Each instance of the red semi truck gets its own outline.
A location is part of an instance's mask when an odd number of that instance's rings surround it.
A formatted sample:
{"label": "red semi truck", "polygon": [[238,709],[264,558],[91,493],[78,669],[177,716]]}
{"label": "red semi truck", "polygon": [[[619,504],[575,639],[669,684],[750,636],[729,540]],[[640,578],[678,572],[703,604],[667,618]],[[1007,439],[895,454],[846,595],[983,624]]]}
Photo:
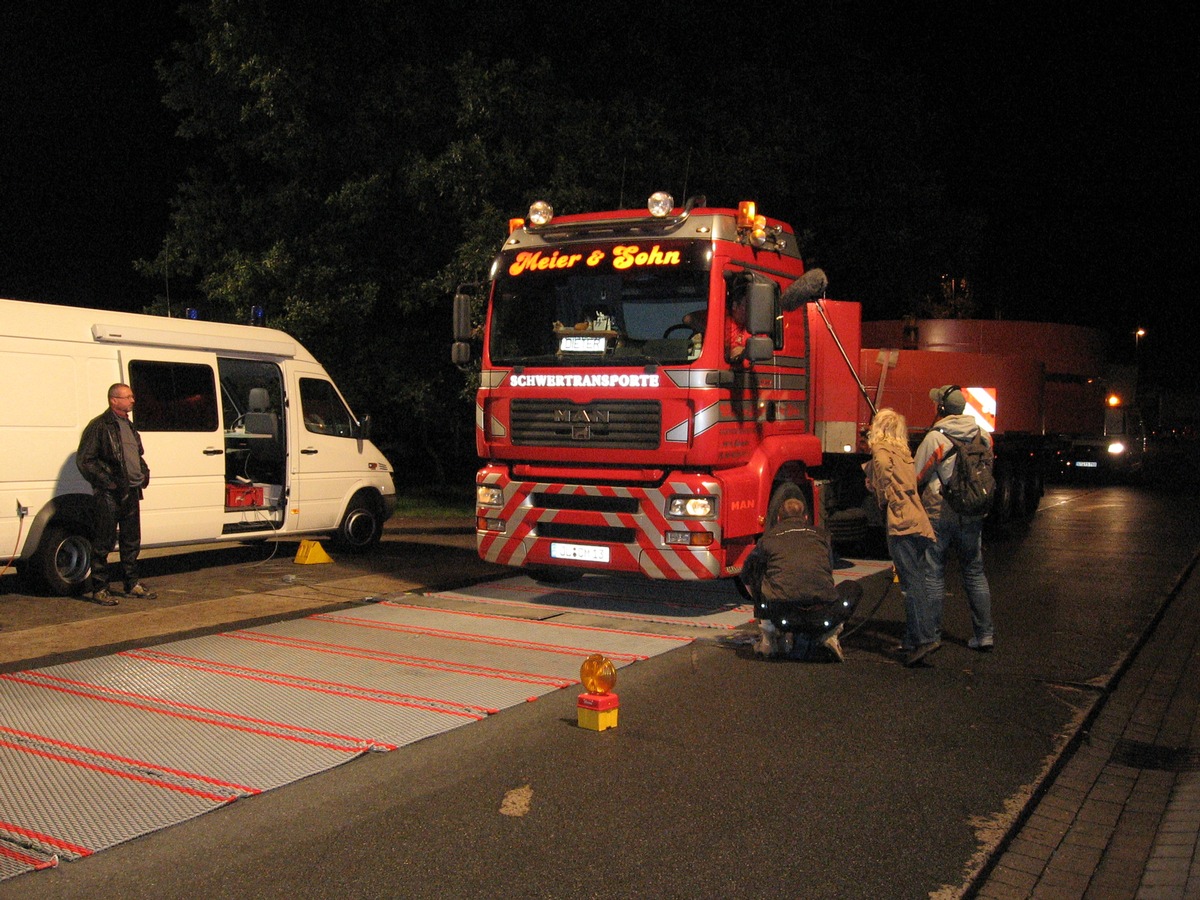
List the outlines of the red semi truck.
{"label": "red semi truck", "polygon": [[[661,579],[712,579],[735,575],[782,499],[801,493],[822,517],[832,479],[822,474],[834,456],[857,468],[859,387],[852,368],[859,349],[860,307],[854,303],[819,300],[825,281],[819,270],[806,274],[793,228],[758,214],[752,202],[734,209],[709,207],[699,197],[678,208],[667,195],[654,195],[646,209],[556,216],[545,203],[533,204],[528,220],[516,220],[490,274],[476,408],[477,452],[485,462],[477,475],[477,545],[483,559],[539,570],[542,577],[579,574],[585,568],[638,573]],[[461,293],[455,300],[455,362],[467,362],[472,338],[471,297]],[[735,304],[744,303],[744,328],[735,321]]]}
{"label": "red semi truck", "polygon": [[859,303],[824,299],[824,274],[805,271],[794,230],[743,201],[737,209],[708,207],[701,197],[677,208],[668,196],[655,194],[646,209],[556,216],[546,203],[534,203],[527,220],[515,220],[489,276],[482,328],[473,322],[471,294],[455,297],[453,359],[462,365],[470,359],[472,342],[481,338],[480,382],[475,407],[477,453],[484,462],[476,477],[477,547],[484,560],[537,570],[542,578],[571,577],[591,568],[668,579],[708,579],[734,576],[784,498],[801,494],[843,547],[860,542],[877,522],[862,480],[863,435],[875,408],[891,406],[906,414],[915,441],[933,420],[929,389],[952,382],[979,394],[982,419],[996,437],[999,493],[995,519],[1025,518],[1035,512],[1045,476],[1065,458],[1065,435],[1094,431],[1086,418],[1102,407],[1101,354],[1087,329],[1008,322],[948,321],[862,323]]}

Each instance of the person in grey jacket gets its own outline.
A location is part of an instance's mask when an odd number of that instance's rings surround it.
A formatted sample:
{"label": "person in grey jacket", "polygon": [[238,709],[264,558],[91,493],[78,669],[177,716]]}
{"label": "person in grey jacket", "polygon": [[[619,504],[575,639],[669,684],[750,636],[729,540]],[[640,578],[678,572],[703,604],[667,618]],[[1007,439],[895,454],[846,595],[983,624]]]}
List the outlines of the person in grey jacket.
{"label": "person in grey jacket", "polygon": [[984,569],[982,550],[982,516],[962,516],[942,500],[942,487],[949,482],[959,458],[947,434],[968,443],[981,433],[990,448],[992,444],[991,437],[971,415],[965,414],[966,400],[961,388],[955,384],[930,390],[929,397],[937,406],[937,419],[918,447],[914,459],[923,503],[936,534],[936,542],[927,549],[926,593],[940,638],[945,591],[945,559],[951,549],[957,554],[964,588],[971,613],[973,633],[967,644],[973,650],[990,651],[994,646],[994,629],[992,620],[990,587]]}
{"label": "person in grey jacket", "polygon": [[125,596],[154,600],[157,595],[138,580],[137,566],[141,543],[140,502],[143,490],[149,483],[150,470],[146,463],[141,438],[129,418],[135,402],[133,391],[127,384],[117,383],[110,387],[108,393],[109,409],[90,421],[83,430],[76,457],[77,468],[92,487],[95,501],[91,535],[92,553],[89,588],[92,602],[107,606],[117,605],[118,601],[108,588],[116,572],[110,570],[107,557],[119,535],[120,569]]}

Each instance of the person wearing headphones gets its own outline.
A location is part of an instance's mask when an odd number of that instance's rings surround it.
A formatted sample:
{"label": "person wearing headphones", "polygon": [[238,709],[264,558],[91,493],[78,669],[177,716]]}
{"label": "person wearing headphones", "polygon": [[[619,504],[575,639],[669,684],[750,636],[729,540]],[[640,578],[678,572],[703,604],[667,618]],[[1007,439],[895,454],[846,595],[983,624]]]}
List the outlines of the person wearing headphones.
{"label": "person wearing headphones", "polygon": [[990,587],[984,569],[982,550],[982,516],[961,515],[942,500],[942,489],[950,480],[959,458],[948,435],[969,444],[980,434],[990,448],[993,440],[972,415],[965,414],[965,397],[959,385],[946,385],[930,391],[929,396],[936,405],[936,420],[918,447],[914,458],[922,500],[936,536],[936,542],[927,549],[927,599],[934,616],[936,631],[940,639],[945,589],[945,562],[947,553],[953,549],[958,557],[962,580],[972,617],[973,635],[968,642],[969,649],[985,652],[994,649],[994,629],[992,620]]}

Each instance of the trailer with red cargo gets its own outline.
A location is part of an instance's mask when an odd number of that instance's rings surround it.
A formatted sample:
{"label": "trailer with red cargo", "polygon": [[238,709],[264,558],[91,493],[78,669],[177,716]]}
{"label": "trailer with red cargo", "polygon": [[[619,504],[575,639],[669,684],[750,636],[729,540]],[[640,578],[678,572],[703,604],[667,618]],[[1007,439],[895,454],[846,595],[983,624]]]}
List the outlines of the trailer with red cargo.
{"label": "trailer with red cargo", "polygon": [[[801,495],[842,548],[858,547],[880,524],[861,477],[865,431],[875,409],[890,405],[906,415],[914,444],[934,420],[930,388],[957,383],[996,442],[998,495],[991,519],[998,522],[1028,518],[1036,511],[1045,480],[1080,453],[1086,436],[1104,432],[1103,342],[1095,331],[1068,326],[984,320],[862,322],[860,304],[826,299],[821,270],[806,271],[792,227],[759,214],[751,201],[720,209],[697,197],[680,208],[666,194],[655,194],[646,209],[556,216],[548,203],[534,203],[526,220],[514,220],[480,298],[462,291],[455,299],[453,360],[465,365],[479,341],[480,368],[475,410],[476,451],[483,461],[476,478],[477,551],[488,561],[534,570],[542,578],[572,577],[592,568],[679,580],[734,576],[785,498]],[[482,299],[483,323],[477,327],[472,307]]]}
{"label": "trailer with red cargo", "polygon": [[[1023,520],[1035,514],[1046,480],[1077,471],[1102,474],[1139,468],[1144,450],[1144,434],[1139,436],[1128,390],[1115,379],[1101,331],[1074,325],[1020,321],[964,319],[911,319],[864,322],[859,373],[876,406],[890,406],[905,415],[915,443],[935,419],[929,389],[952,384],[964,388],[968,409],[992,435],[996,452],[997,495],[991,521]],[[860,409],[860,422],[870,413]]]}

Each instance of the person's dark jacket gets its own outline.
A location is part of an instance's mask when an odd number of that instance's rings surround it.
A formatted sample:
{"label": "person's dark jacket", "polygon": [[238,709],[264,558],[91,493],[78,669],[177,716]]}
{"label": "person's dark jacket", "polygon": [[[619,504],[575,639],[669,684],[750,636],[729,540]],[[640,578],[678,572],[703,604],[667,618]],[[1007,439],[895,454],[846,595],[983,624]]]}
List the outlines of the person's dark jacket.
{"label": "person's dark jacket", "polygon": [[[128,493],[131,480],[126,472],[118,419],[113,410],[107,410],[89,422],[82,433],[75,463],[83,476],[94,489],[121,495]],[[149,484],[150,470],[145,460],[142,442],[139,434],[130,422],[138,448],[143,490]]]}
{"label": "person's dark jacket", "polygon": [[766,603],[791,602],[804,606],[830,604],[838,599],[832,572],[832,551],[827,535],[808,524],[801,518],[782,519],[764,534],[747,562],[745,580],[757,582],[759,600]]}

